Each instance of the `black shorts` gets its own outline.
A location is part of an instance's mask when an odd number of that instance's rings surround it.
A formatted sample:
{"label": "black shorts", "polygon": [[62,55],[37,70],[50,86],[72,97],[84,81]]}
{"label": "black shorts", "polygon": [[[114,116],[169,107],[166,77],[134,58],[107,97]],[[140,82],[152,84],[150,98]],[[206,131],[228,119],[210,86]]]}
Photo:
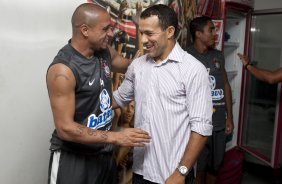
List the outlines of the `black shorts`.
{"label": "black shorts", "polygon": [[197,171],[203,171],[215,173],[216,175],[223,161],[226,147],[226,138],[225,129],[217,131],[213,131],[212,136],[209,137],[207,142],[204,148],[197,161]]}
{"label": "black shorts", "polygon": [[85,155],[79,154],[63,151],[56,151],[51,153],[49,168],[48,184],[115,184],[116,174],[116,165],[111,154],[89,155]]}

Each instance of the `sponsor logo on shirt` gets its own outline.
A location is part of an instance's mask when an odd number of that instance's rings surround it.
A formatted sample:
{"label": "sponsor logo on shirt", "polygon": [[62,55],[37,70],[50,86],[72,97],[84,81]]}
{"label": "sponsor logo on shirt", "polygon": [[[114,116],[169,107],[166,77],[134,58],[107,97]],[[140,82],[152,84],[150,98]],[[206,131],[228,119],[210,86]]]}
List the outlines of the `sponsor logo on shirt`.
{"label": "sponsor logo on shirt", "polygon": [[209,78],[211,90],[212,100],[220,100],[224,98],[224,93],[223,89],[215,89],[216,87],[216,78],[214,76],[210,75],[209,74]]}
{"label": "sponsor logo on shirt", "polygon": [[[110,97],[106,89],[103,89],[101,92],[99,97],[100,101],[100,110],[103,112],[96,116],[95,114],[91,114],[88,118],[87,127],[94,129],[98,129],[107,125],[111,122],[112,118],[112,108],[110,105]],[[108,130],[110,127],[109,125]]]}
{"label": "sponsor logo on shirt", "polygon": [[91,81],[89,81],[89,86],[92,86],[95,80],[95,78]]}

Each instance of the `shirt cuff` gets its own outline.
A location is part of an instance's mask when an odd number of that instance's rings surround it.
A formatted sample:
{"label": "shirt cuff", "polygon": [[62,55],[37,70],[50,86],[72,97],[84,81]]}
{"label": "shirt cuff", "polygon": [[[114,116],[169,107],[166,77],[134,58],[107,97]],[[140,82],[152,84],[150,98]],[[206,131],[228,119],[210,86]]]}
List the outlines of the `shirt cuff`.
{"label": "shirt cuff", "polygon": [[197,122],[191,123],[191,131],[195,132],[203,136],[210,136],[212,135],[212,131],[213,127],[211,123],[212,122],[206,121],[208,122]]}
{"label": "shirt cuff", "polygon": [[126,103],[122,103],[124,102],[119,98],[119,94],[118,90],[116,91],[114,91],[113,94],[113,98],[114,98],[116,102],[119,107],[125,107],[126,105]]}

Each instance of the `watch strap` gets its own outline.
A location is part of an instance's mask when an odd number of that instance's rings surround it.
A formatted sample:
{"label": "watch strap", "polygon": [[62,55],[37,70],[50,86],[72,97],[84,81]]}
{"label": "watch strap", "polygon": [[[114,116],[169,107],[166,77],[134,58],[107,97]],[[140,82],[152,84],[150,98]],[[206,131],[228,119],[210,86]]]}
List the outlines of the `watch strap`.
{"label": "watch strap", "polygon": [[[190,170],[189,168],[183,165],[179,165],[177,168],[178,172],[183,176],[187,176],[189,174]],[[183,171],[187,170],[186,171],[186,172]]]}
{"label": "watch strap", "polygon": [[249,69],[247,68],[250,64],[251,66],[254,65],[250,62],[249,62],[243,67],[247,70]]}

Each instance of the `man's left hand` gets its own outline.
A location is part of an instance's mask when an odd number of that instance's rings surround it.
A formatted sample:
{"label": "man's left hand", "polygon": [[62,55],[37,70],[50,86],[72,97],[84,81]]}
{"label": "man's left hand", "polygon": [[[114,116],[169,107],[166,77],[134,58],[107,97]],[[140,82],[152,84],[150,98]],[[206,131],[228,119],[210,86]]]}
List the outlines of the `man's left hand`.
{"label": "man's left hand", "polygon": [[226,126],[225,133],[228,135],[232,133],[234,128],[234,124],[232,119],[231,118],[227,118],[226,121]]}

